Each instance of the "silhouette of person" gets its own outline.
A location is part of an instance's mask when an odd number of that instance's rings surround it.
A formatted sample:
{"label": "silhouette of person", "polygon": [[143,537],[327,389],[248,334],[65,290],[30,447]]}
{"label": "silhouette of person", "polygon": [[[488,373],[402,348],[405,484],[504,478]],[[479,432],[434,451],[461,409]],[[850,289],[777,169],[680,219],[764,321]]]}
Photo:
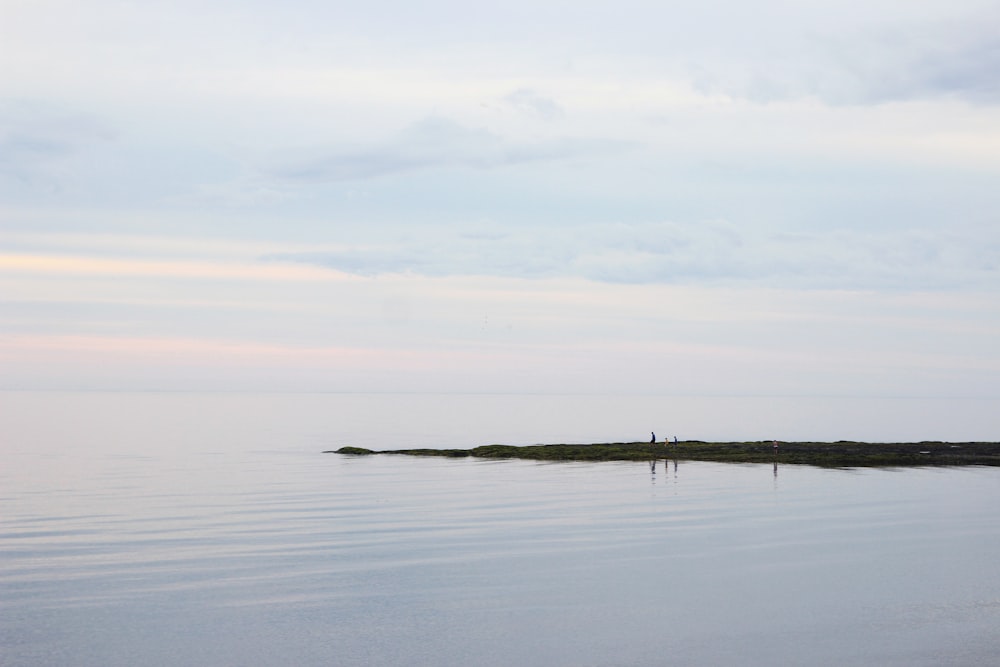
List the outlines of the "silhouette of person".
{"label": "silhouette of person", "polygon": [[656,442],[656,439],[655,432],[651,432],[651,439],[650,443],[653,444],[657,443]]}

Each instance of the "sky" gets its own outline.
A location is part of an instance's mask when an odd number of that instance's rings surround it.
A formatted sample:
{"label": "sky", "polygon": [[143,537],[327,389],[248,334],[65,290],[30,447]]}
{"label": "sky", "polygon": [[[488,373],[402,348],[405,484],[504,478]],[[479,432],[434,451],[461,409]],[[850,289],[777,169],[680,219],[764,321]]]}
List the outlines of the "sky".
{"label": "sky", "polygon": [[[1000,10],[995,1],[953,0],[619,2],[413,2],[2,0],[0,15],[0,389],[336,391],[608,393],[747,396],[911,397],[1000,400]],[[1000,425],[984,414],[984,431]]]}

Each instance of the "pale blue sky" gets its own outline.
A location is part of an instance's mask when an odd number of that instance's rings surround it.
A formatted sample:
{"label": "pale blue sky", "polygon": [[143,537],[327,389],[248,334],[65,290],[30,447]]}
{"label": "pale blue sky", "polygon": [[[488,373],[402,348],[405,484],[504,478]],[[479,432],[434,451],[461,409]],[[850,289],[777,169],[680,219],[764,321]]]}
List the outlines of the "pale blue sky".
{"label": "pale blue sky", "polygon": [[[782,2],[509,2],[483,8],[461,3],[14,1],[0,4],[0,369],[0,388],[543,391],[1000,398],[1000,10],[994,1]],[[984,415],[984,431],[999,425]]]}

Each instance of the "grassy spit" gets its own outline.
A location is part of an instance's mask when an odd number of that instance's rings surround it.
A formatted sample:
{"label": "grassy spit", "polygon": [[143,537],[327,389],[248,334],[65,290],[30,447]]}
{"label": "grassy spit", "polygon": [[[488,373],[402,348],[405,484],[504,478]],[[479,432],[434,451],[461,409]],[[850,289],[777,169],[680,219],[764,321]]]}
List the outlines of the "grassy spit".
{"label": "grassy spit", "polygon": [[745,463],[771,463],[804,464],[825,467],[971,465],[1000,465],[1000,442],[966,442],[872,443],[848,441],[826,442],[780,442],[776,450],[772,441],[722,442],[718,443],[690,440],[668,445],[637,442],[625,443],[571,444],[534,445],[528,446],[488,445],[467,449],[411,449],[378,451],[355,447],[344,447],[323,452],[355,455],[390,454],[419,456],[472,457],[500,459],[511,458],[552,461],[582,461],[647,460],[657,458]]}

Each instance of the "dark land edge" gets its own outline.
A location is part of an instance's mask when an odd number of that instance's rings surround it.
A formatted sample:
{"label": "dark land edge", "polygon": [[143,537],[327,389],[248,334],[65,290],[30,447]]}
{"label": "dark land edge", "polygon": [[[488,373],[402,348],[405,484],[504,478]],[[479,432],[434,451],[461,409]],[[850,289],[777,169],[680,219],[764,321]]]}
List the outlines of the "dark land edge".
{"label": "dark land edge", "polygon": [[660,458],[741,463],[779,463],[811,465],[825,467],[902,466],[952,466],[975,465],[1000,466],[1000,442],[950,442],[930,441],[911,443],[873,443],[849,441],[823,442],[779,442],[776,449],[773,441],[723,442],[709,442],[690,440],[667,445],[638,442],[627,443],[559,444],[516,446],[495,444],[466,449],[408,449],[379,451],[350,446],[324,452],[354,455],[390,454],[415,456],[470,457],[493,459],[521,459],[551,461],[622,461]]}

